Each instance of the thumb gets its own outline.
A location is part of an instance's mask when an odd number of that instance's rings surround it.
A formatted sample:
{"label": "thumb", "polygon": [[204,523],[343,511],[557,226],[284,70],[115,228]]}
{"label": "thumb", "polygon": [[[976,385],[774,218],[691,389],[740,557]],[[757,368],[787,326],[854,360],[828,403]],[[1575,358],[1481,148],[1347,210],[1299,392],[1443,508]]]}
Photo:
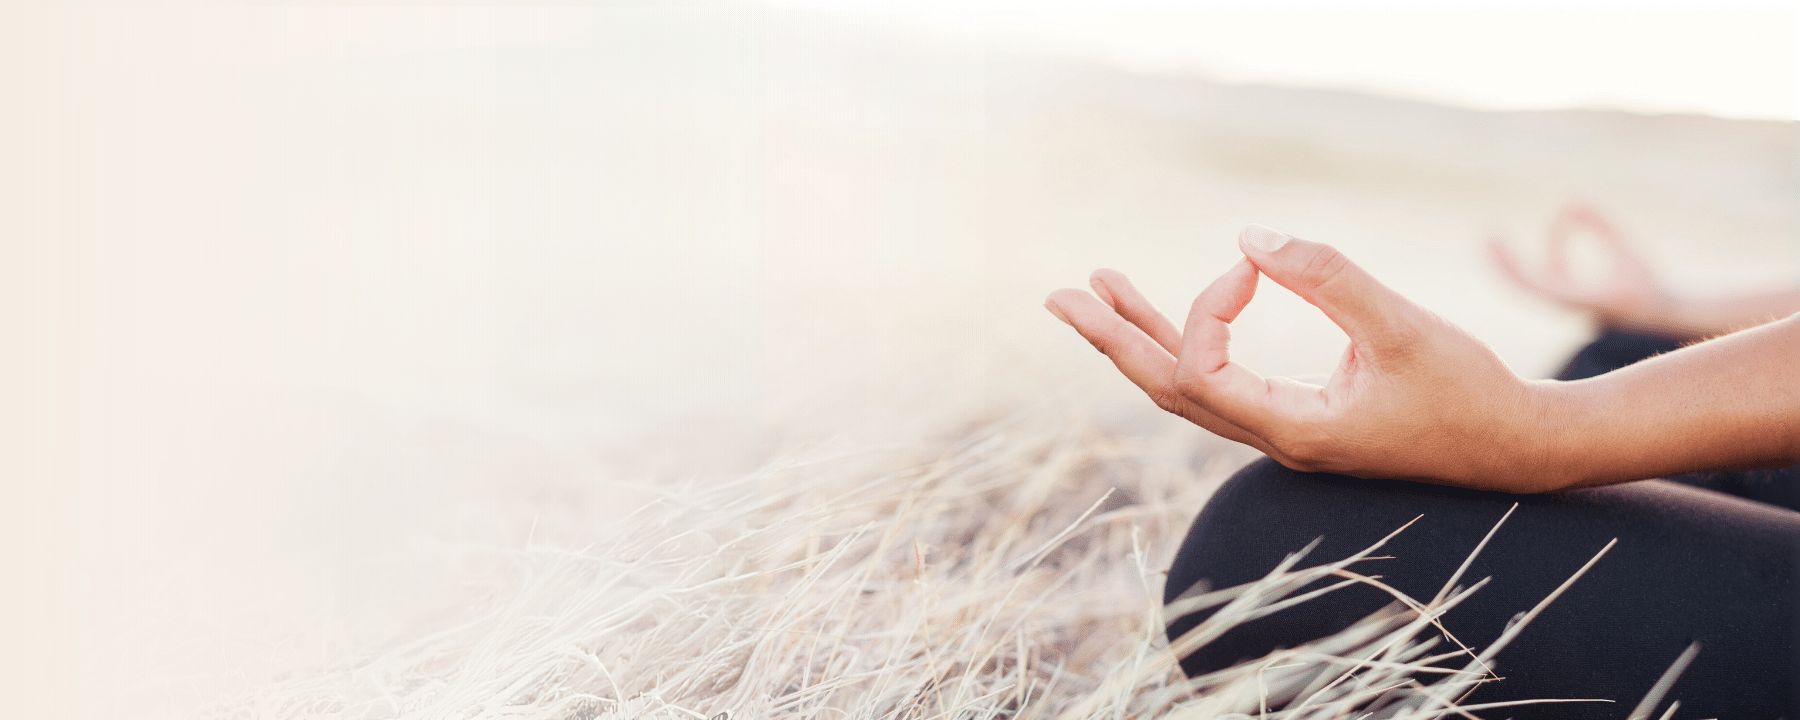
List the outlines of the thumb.
{"label": "thumb", "polygon": [[1260,272],[1321,310],[1354,341],[1379,337],[1407,324],[1406,315],[1412,303],[1388,288],[1331,246],[1296,238],[1253,223],[1243,230],[1239,239],[1240,248]]}

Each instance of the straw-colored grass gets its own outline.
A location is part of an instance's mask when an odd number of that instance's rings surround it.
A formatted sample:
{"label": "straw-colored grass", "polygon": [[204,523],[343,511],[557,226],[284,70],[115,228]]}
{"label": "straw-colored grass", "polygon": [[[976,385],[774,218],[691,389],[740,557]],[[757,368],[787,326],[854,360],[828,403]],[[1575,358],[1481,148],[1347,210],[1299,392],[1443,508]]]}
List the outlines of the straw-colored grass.
{"label": "straw-colored grass", "polygon": [[[616,718],[877,718],[885,720],[1020,718],[1228,717],[1471,717],[1481,706],[1455,707],[1509,638],[1484,649],[1444,640],[1433,621],[1483,584],[1451,577],[1437,598],[1400,602],[1336,636],[1188,683],[1163,637],[1162,570],[1197,504],[1238,462],[1191,450],[1191,435],[1129,439],[1057,418],[989,423],[908,447],[851,450],[817,446],[733,482],[683,482],[652,488],[660,497],[610,528],[605,541],[577,549],[537,541],[509,558],[510,573],[433,629],[315,672],[267,685],[212,709],[223,717]],[[1258,584],[1185,596],[1171,612],[1217,606],[1214,616],[1177,643],[1197,646],[1232,625],[1317,595],[1295,593],[1319,580],[1380,583],[1354,572],[1380,545],[1354,556],[1310,567],[1299,553]]]}

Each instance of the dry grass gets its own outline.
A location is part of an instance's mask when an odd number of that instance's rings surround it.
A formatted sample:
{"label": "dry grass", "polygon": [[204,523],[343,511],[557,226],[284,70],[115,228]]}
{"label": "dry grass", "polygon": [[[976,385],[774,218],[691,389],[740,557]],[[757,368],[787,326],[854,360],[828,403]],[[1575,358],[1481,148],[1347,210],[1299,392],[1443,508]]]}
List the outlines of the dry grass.
{"label": "dry grass", "polygon": [[[1524,374],[1548,373],[1588,332],[1584,319],[1523,298],[1483,261],[1481,229],[1497,222],[1525,237],[1571,194],[1605,205],[1690,292],[1788,280],[1794,222],[1791,125],[1606,113],[1484,113],[1347,95],[1154,76],[828,20],[604,2],[552,16],[487,8],[319,15],[312,42],[290,12],[31,12],[16,18],[21,124],[23,198],[6,264],[7,367],[0,564],[12,589],[0,611],[0,687],[10,717],[363,717],[813,715],[1149,714],[1192,705],[1158,638],[1160,570],[1213,485],[1248,459],[1165,416],[1150,434],[1092,420],[1102,401],[1157,411],[1039,305],[1046,293],[1110,265],[1175,312],[1238,257],[1232,238],[1249,221],[1332,242],[1396,289],[1481,337]],[[1269,283],[1242,318],[1233,355],[1270,376],[1329,371],[1342,337],[1318,311]],[[1036,399],[1091,379],[1106,390],[1004,423],[943,400],[1035,409],[950,377],[958,363],[983,364]],[[518,22],[581,34],[575,46],[408,47]],[[803,421],[791,438],[864,437],[792,453],[756,476],[728,479],[795,442],[761,442],[766,427]],[[1265,686],[1298,670],[1270,667],[1254,674]],[[807,401],[837,381],[858,391]]]}
{"label": "dry grass", "polygon": [[[578,549],[537,541],[511,557],[482,599],[426,624],[433,630],[302,676],[268,684],[211,709],[214,717],[627,718],[878,718],[886,720],[1025,718],[1221,717],[1467,717],[1483,707],[1454,708],[1508,638],[1475,654],[1439,636],[1432,621],[1482,584],[1461,589],[1453,576],[1437,599],[1401,602],[1337,636],[1188,683],[1162,637],[1162,569],[1197,505],[1238,462],[1194,450],[1190,435],[1124,438],[1058,417],[985,423],[906,448],[848,450],[820,446],[733,482],[689,482],[653,488],[661,497],[608,529],[606,541]],[[1256,584],[1182,598],[1174,611],[1220,606],[1212,618],[1178,642],[1185,648],[1207,641],[1227,627],[1318,594],[1294,594],[1315,581],[1372,582],[1352,569],[1380,545],[1350,558],[1299,570],[1300,554]],[[1461,672],[1432,667],[1465,656]]]}

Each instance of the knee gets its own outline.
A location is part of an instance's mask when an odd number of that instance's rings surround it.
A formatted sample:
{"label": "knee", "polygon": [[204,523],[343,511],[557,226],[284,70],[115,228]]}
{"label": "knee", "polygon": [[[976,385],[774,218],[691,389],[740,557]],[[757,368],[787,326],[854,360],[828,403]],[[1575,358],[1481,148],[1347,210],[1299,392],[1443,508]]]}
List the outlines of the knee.
{"label": "knee", "polygon": [[1319,481],[1318,474],[1291,470],[1264,456],[1236,472],[1217,489],[1195,519],[1173,562],[1165,589],[1165,601],[1172,600],[1202,579],[1214,587],[1251,581],[1273,566],[1256,569],[1255,565],[1270,555],[1277,561],[1286,553],[1301,548],[1313,538],[1293,536],[1302,526],[1292,521],[1294,516],[1308,514],[1304,506],[1311,502],[1307,487]]}
{"label": "knee", "polygon": [[[1330,507],[1341,503],[1339,484],[1349,478],[1295,471],[1264,457],[1238,471],[1219,488],[1198,515],[1170,567],[1164,597],[1170,603],[1199,582],[1214,590],[1252,582],[1265,576],[1289,554],[1303,548],[1322,535],[1353,543],[1362,534],[1336,525]],[[1244,658],[1258,656],[1280,646],[1293,646],[1342,629],[1340,613],[1284,612],[1233,630],[1182,659],[1183,668],[1191,675],[1214,671]],[[1183,617],[1167,618],[1170,641],[1198,625],[1211,612],[1203,611]],[[1333,542],[1319,548],[1302,566],[1340,559],[1346,554]],[[1351,592],[1357,612],[1374,611],[1387,600]]]}
{"label": "knee", "polygon": [[[1476,492],[1396,481],[1371,481],[1330,474],[1294,471],[1266,458],[1246,466],[1223,484],[1200,512],[1171,564],[1164,595],[1169,602],[1201,581],[1214,590],[1253,582],[1265,576],[1289,555],[1321,540],[1299,566],[1303,567],[1337,561],[1361,551],[1428,510],[1448,530],[1420,532],[1417,526],[1384,548],[1403,552],[1407,559],[1382,561],[1399,587],[1408,594],[1430,596],[1427,580],[1442,581],[1449,571],[1436,572],[1446,561],[1452,569],[1467,549],[1452,556],[1444,547],[1468,547],[1460,541],[1437,547],[1439,540],[1469,532],[1483,532],[1504,509]],[[1335,632],[1389,603],[1393,599],[1375,588],[1359,587],[1338,591],[1330,602],[1288,610],[1241,627],[1183,661],[1189,672],[1206,672],[1281,646],[1290,647]],[[1168,620],[1171,638],[1198,624],[1206,612]]]}

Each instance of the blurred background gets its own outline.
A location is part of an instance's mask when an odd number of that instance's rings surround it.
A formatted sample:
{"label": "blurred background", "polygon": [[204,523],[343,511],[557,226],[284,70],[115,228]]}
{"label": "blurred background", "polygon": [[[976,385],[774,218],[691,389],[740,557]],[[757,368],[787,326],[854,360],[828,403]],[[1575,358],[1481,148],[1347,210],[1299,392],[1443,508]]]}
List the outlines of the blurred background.
{"label": "blurred background", "polygon": [[[1800,87],[1800,16],[1792,3],[850,3],[750,1],[483,7],[241,6],[0,9],[0,455],[0,682],[23,716],[186,715],[252,686],[302,672],[429,619],[513,549],[546,539],[573,543],[671,482],[741,474],[788,448],[823,439],[875,443],[1005,413],[1086,407],[1123,427],[1170,423],[1041,306],[1043,296],[1105,265],[1123,270],[1172,315],[1236,258],[1235,233],[1249,221],[1338,246],[1380,278],[1486,340],[1523,374],[1546,377],[1589,333],[1586,321],[1513,290],[1488,264],[1480,244],[1494,231],[1532,240],[1563,201],[1580,196],[1611,214],[1679,290],[1703,292],[1800,282],[1795,173]],[[1329,372],[1343,336],[1287,292],[1266,284],[1235,333],[1235,354],[1268,375]]]}

